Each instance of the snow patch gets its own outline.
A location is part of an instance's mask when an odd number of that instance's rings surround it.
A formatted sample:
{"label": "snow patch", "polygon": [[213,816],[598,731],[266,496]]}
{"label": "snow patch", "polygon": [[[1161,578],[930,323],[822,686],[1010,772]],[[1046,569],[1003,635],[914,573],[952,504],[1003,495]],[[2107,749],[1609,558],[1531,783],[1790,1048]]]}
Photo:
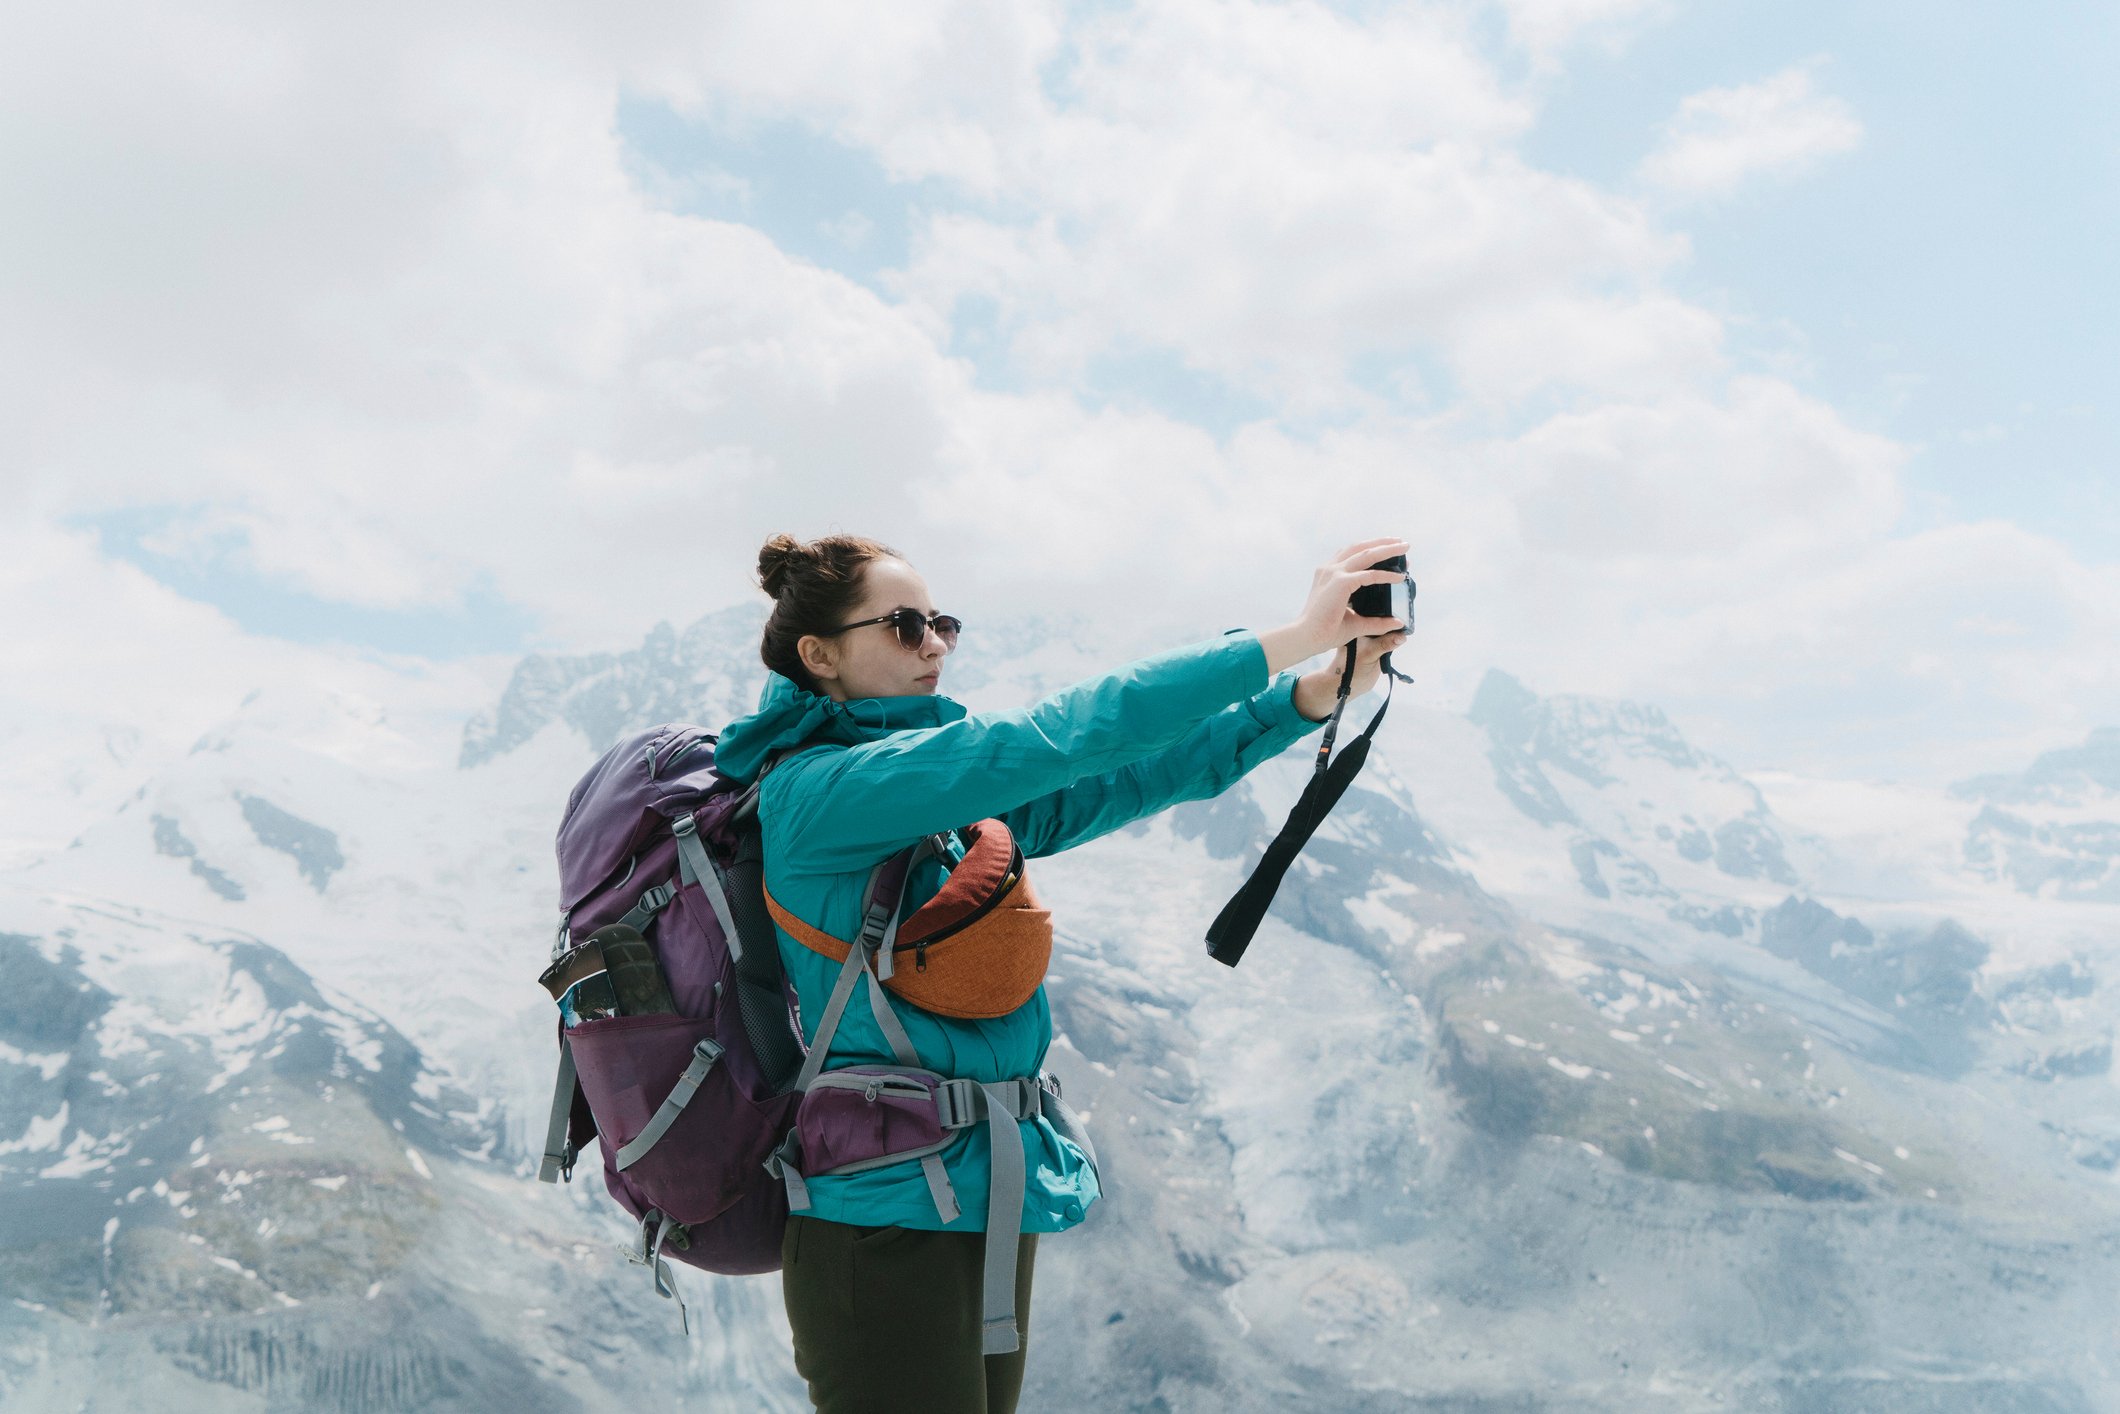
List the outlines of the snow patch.
{"label": "snow patch", "polygon": [[34,1053],[25,1052],[0,1040],[0,1063],[12,1064],[34,1068],[40,1072],[42,1079],[48,1082],[56,1078],[71,1058],[68,1052]]}
{"label": "snow patch", "polygon": [[14,1140],[0,1143],[0,1153],[27,1152],[33,1153],[57,1149],[69,1122],[68,1102],[62,1100],[59,1110],[50,1117],[32,1117],[23,1135]]}

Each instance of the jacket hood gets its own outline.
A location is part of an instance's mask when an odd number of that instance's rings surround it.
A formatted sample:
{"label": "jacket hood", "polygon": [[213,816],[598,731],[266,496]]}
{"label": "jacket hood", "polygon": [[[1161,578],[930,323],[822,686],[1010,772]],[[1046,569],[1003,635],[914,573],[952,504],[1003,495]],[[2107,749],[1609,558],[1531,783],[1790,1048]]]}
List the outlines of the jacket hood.
{"label": "jacket hood", "polygon": [[724,776],[746,785],[755,778],[769,753],[814,744],[857,744],[904,730],[931,727],[962,719],[968,713],[960,703],[936,693],[839,701],[805,690],[786,676],[769,671],[756,712],[731,722],[723,731],[715,750],[715,769]]}

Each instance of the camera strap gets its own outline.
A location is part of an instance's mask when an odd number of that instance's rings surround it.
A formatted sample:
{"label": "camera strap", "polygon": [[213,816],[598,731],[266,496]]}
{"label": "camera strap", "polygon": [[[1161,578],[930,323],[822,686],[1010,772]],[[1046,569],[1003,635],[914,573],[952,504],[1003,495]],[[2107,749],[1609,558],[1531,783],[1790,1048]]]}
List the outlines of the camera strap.
{"label": "camera strap", "polygon": [[[1272,902],[1290,865],[1343,795],[1363,766],[1374,736],[1389,707],[1393,688],[1387,687],[1385,700],[1364,730],[1333,759],[1330,754],[1349,697],[1355,658],[1351,645],[1333,712],[1327,721],[1312,776],[1278,835],[1268,846],[1253,873],[1215,919],[1206,936],[1209,956],[1230,967],[1237,966]],[[1413,681],[1393,668],[1387,653],[1379,663],[1388,679]]]}

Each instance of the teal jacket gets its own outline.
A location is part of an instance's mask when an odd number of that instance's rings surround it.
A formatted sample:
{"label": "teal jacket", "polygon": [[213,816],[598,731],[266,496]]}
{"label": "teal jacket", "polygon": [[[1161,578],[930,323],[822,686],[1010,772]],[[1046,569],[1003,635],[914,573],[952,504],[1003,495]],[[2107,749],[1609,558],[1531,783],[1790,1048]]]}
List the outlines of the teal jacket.
{"label": "teal jacket", "polygon": [[[866,883],[873,866],[928,834],[942,834],[989,816],[1003,819],[1027,857],[1055,854],[1182,801],[1213,797],[1317,727],[1293,706],[1294,672],[1270,680],[1257,635],[1240,630],[1215,640],[1161,654],[1060,691],[1023,710],[975,715],[940,694],[834,701],[770,674],[756,712],[729,725],[717,744],[716,768],[741,782],[753,780],[770,752],[793,749],[766,778],[760,802],[767,889],[784,909],[833,937],[858,934]],[[971,1129],[943,1155],[962,1211],[955,1222],[942,1223],[916,1161],[808,1182],[813,1217],[859,1225],[976,1231],[986,1227],[989,1139],[984,1125]],[[989,1020],[949,1019],[892,999],[923,1066],[985,1083],[1038,1072],[1053,1034],[1043,986],[1015,1012]],[[1050,1234],[1078,1223],[1100,1191],[1082,1152],[1043,1119],[1022,1122],[1028,1177],[1020,1230]],[[777,929],[783,965],[794,986],[806,1041],[812,1038],[840,966]],[[826,1067],[895,1063],[863,989],[854,990],[830,1048]],[[933,896],[947,874],[942,862],[928,858],[908,881],[906,914]]]}

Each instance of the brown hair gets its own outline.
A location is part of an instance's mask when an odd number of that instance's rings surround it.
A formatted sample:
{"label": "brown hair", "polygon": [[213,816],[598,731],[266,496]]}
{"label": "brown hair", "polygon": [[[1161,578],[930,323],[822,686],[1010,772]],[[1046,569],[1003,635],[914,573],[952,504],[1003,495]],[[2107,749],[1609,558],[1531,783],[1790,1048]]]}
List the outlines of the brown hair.
{"label": "brown hair", "polygon": [[817,692],[817,685],[802,663],[796,645],[804,635],[824,634],[844,623],[862,596],[866,565],[877,558],[903,558],[888,546],[867,537],[834,534],[806,543],[784,533],[775,535],[762,546],[758,559],[759,586],[776,601],[762,635],[761,656],[766,667],[788,678],[807,691]]}

